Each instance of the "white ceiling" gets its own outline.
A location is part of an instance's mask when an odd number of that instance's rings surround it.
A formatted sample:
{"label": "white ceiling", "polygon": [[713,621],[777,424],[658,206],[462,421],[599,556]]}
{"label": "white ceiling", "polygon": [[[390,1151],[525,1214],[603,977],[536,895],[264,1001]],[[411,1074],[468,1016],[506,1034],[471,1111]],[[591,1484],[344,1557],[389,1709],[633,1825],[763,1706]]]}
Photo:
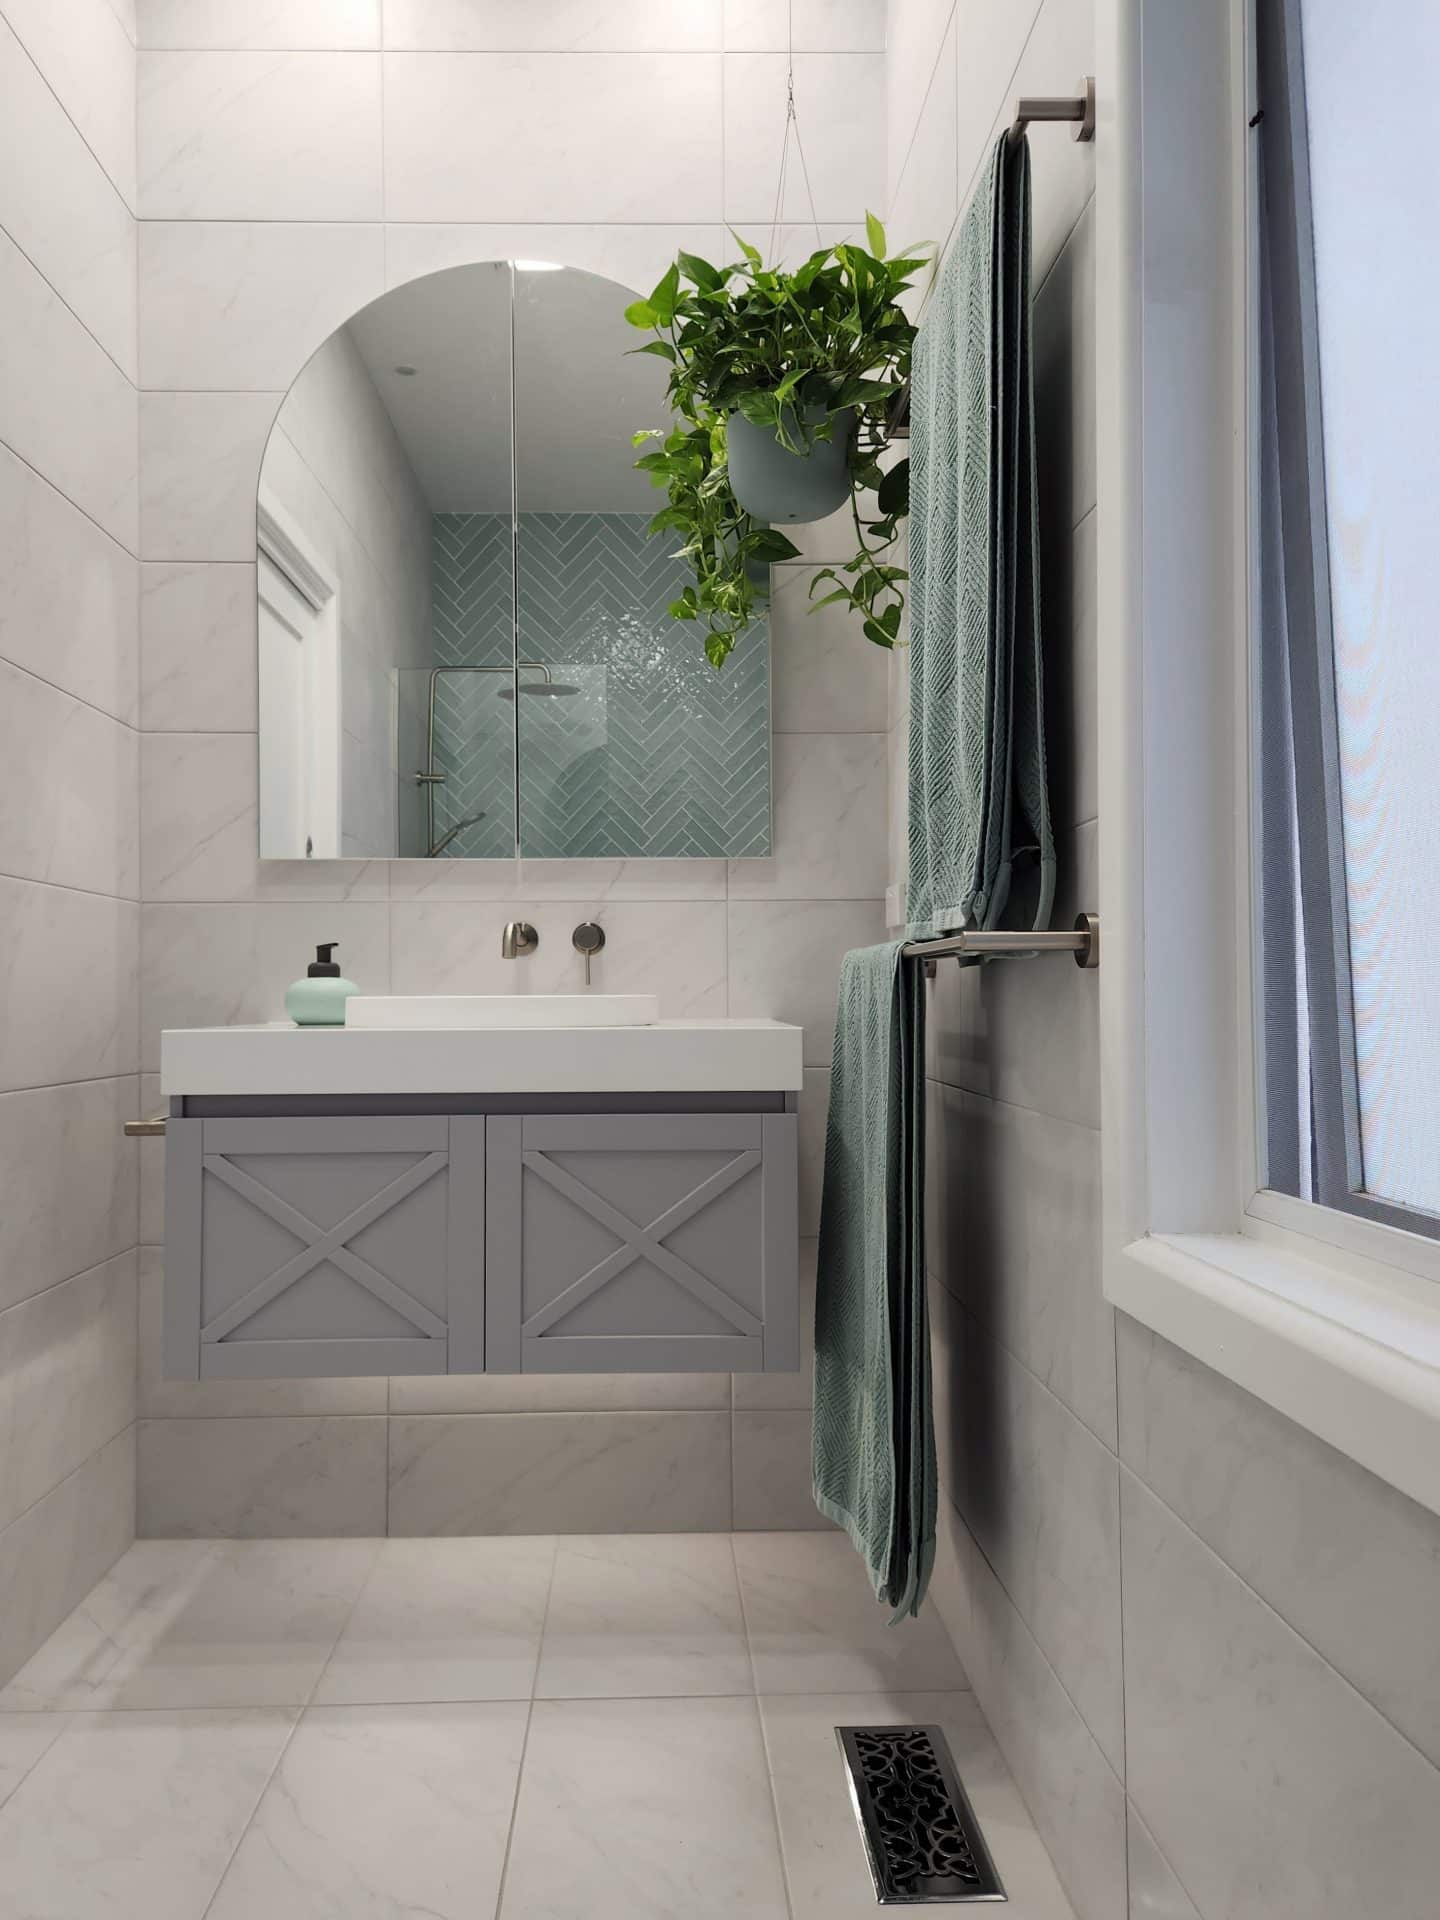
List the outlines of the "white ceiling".
{"label": "white ceiling", "polygon": [[[515,304],[516,464],[520,511],[649,512],[662,501],[633,465],[632,432],[665,421],[665,365],[654,356],[626,356],[644,338],[624,321],[623,310],[635,293],[597,276],[569,268],[551,272],[517,271]],[[407,452],[423,493],[435,512],[508,512],[510,505],[509,393],[509,270],[504,262],[462,267],[429,276],[388,292],[349,322],[349,331]],[[396,374],[397,365],[414,366],[414,376]]]}

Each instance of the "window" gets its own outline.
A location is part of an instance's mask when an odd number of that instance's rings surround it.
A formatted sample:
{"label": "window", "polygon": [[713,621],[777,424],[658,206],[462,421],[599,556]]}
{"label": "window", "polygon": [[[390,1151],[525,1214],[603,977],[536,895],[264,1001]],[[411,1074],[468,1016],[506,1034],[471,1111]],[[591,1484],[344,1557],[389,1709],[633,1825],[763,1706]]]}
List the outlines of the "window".
{"label": "window", "polygon": [[1265,1185],[1298,1197],[1440,1238],[1440,523],[1440,382],[1434,350],[1436,207],[1425,133],[1428,82],[1440,66],[1440,21],[1430,0],[1394,0],[1372,9],[1345,0],[1262,0],[1259,9],[1259,404],[1257,694]]}

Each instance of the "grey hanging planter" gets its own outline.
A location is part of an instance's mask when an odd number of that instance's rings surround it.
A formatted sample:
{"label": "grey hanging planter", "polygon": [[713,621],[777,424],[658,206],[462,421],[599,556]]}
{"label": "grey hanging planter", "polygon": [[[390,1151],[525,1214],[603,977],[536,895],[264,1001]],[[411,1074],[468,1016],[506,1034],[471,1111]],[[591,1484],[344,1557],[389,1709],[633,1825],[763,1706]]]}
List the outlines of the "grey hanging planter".
{"label": "grey hanging planter", "polygon": [[[830,440],[811,439],[808,450],[797,454],[781,444],[771,427],[755,424],[736,411],[727,420],[728,478],[735,500],[756,519],[773,524],[807,523],[825,518],[843,506],[851,493],[849,447],[856,423],[853,409],[835,416]],[[812,407],[805,410],[803,431],[792,409],[786,423],[791,438],[798,440],[826,416],[823,407]]]}

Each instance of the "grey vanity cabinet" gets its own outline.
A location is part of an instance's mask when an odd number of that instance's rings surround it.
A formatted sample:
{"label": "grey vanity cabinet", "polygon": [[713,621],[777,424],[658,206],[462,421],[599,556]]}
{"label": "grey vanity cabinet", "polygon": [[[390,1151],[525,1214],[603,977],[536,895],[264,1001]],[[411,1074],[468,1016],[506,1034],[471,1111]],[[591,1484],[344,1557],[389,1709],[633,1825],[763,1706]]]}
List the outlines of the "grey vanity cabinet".
{"label": "grey vanity cabinet", "polygon": [[164,1371],[175,1380],[498,1372],[790,1371],[798,1366],[796,1123],[794,1112],[580,1112],[258,1113],[214,1115],[179,1111],[167,1120]]}
{"label": "grey vanity cabinet", "polygon": [[165,1369],[169,1378],[245,1378],[442,1373],[448,1370],[452,1340],[466,1357],[466,1370],[483,1366],[484,1118],[470,1116],[270,1116],[171,1119],[167,1126],[166,1189]]}
{"label": "grey vanity cabinet", "polygon": [[788,1114],[715,1114],[535,1115],[491,1117],[487,1128],[486,1370],[535,1372],[754,1371],[797,1367],[795,1116]]}

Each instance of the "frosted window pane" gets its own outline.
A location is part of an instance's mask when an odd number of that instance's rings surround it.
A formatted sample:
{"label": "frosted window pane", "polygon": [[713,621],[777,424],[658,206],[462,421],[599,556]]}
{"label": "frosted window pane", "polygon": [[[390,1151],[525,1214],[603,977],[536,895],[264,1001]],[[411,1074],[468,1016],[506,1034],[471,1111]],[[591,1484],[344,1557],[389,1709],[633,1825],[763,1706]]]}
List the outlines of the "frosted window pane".
{"label": "frosted window pane", "polygon": [[1440,68],[1440,10],[1432,0],[1302,0],[1331,581],[1340,727],[1342,806],[1365,1190],[1388,1199],[1440,1212],[1440,352],[1440,238],[1434,158],[1434,83]]}

